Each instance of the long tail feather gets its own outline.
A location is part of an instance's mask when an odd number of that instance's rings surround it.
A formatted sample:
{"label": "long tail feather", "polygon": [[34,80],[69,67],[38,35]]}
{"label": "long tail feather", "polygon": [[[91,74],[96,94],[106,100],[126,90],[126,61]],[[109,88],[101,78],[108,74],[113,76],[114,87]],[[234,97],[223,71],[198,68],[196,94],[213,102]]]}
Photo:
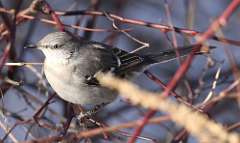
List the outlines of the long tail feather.
{"label": "long tail feather", "polygon": [[[161,52],[157,54],[153,54],[145,55],[146,62],[151,63],[162,63],[167,62],[173,60],[177,58],[176,51],[175,49],[168,49],[170,50],[166,50]],[[191,46],[183,47],[182,48],[180,47],[178,48],[178,52],[180,57],[183,57],[188,55],[194,48],[197,48],[202,45],[189,45]],[[196,52],[195,54],[201,54],[208,53],[207,49],[206,51],[201,50],[203,51]],[[209,46],[209,49],[213,49],[217,47],[214,46]]]}

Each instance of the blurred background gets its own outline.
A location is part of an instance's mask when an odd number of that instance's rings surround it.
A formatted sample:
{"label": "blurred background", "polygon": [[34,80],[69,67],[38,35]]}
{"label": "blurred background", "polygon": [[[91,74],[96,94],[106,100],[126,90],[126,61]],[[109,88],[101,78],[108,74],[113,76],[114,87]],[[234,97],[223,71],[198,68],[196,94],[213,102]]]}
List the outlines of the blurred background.
{"label": "blurred background", "polygon": [[[58,135],[63,129],[63,125],[73,112],[70,104],[55,96],[46,107],[44,104],[50,96],[55,94],[46,80],[42,71],[42,65],[33,65],[29,64],[24,66],[3,66],[1,69],[1,79],[0,124],[0,136],[3,142],[16,142],[47,137],[51,135]],[[224,11],[231,1],[229,0],[214,1],[204,0],[199,1],[195,0],[81,0],[47,0],[48,3],[56,13],[77,10],[106,12],[130,19],[163,25],[172,26],[179,28],[189,29],[198,32],[204,32],[215,19]],[[90,15],[84,14],[78,14],[70,16],[59,16],[61,22],[65,24],[66,29],[87,39],[105,43],[129,51],[135,50],[143,46],[141,43],[147,43],[151,46],[140,51],[146,53],[157,53],[162,50],[173,48],[176,46],[186,46],[195,43],[196,37],[182,33],[178,33],[173,31],[165,32],[159,29],[141,25],[128,23],[124,21],[115,20],[115,23],[119,29],[125,30],[128,34],[142,42],[137,42],[130,38],[123,32],[114,29],[112,21],[105,16]],[[178,84],[175,91],[182,99],[193,105],[199,105],[216,97],[230,85],[239,78],[239,73],[238,69],[240,60],[238,60],[240,52],[237,42],[230,42],[228,43],[212,39],[210,39],[204,44],[218,47],[208,53],[210,54],[198,55],[194,59],[186,75]],[[26,49],[25,46],[35,43],[48,33],[60,30],[54,25],[48,23],[42,19],[53,21],[51,16],[38,11],[23,13],[34,18],[25,17],[22,20],[18,14],[29,8],[32,3],[32,0],[1,0],[0,4],[1,23],[0,27],[1,35],[0,47],[1,63],[42,63],[44,59],[44,55],[36,49]],[[186,134],[182,136],[184,130],[169,119],[169,120],[155,124],[147,124],[142,132],[137,138],[136,142],[140,143],[151,142],[163,143],[183,141],[189,143],[199,142],[193,136]],[[95,118],[99,121],[109,126],[120,125],[132,121],[143,118],[148,111],[138,106],[130,105],[132,104],[120,97],[115,101],[99,112]],[[238,93],[238,88],[234,88],[233,93],[236,93],[230,98],[225,98],[210,106],[205,113],[212,119],[228,127],[235,124],[239,125],[240,119],[239,101],[237,102],[236,94]],[[238,8],[232,15],[226,25],[216,33],[216,36],[238,41],[240,36],[240,9]],[[153,66],[147,70],[153,74],[159,79],[166,84],[172,78],[176,71],[180,66],[179,60],[176,60]],[[126,142],[133,134],[137,126],[130,128],[122,129],[111,134],[109,134],[110,138],[104,138],[102,134],[87,139],[83,139],[75,142]],[[133,79],[133,81],[142,88],[148,90],[155,92],[160,92],[164,89],[143,73]],[[41,107],[45,107],[38,118],[39,122],[49,125],[40,127],[33,118],[35,114]],[[73,119],[69,132],[76,132],[80,130],[76,123],[76,119]],[[11,25],[10,29],[11,33],[6,32],[6,18],[10,21]],[[158,112],[152,117],[167,116],[168,113]],[[9,41],[11,42],[9,54],[6,56],[6,50],[9,46]],[[240,133],[239,127],[235,127],[233,131]],[[212,98],[207,98],[210,92],[214,93]],[[15,125],[18,125],[8,134],[7,132]],[[88,31],[83,29],[85,26],[94,31]],[[14,19],[14,8],[17,16]],[[172,101],[177,99],[171,95]],[[212,87],[215,82],[217,87]],[[215,74],[220,73],[218,77]],[[15,20],[17,24],[13,24]]]}

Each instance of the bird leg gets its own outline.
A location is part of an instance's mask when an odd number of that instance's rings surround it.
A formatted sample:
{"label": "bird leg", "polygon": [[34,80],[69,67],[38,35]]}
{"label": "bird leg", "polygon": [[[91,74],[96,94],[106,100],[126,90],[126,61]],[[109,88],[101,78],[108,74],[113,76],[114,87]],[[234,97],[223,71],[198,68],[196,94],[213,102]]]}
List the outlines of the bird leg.
{"label": "bird leg", "polygon": [[107,103],[103,103],[99,105],[97,105],[91,110],[89,110],[85,112],[80,112],[80,113],[77,117],[77,118],[80,122],[81,123],[85,123],[83,122],[87,120],[89,121],[96,125],[101,127],[102,126],[101,123],[98,122],[91,118],[91,116],[95,115],[98,111],[102,109],[106,104]]}

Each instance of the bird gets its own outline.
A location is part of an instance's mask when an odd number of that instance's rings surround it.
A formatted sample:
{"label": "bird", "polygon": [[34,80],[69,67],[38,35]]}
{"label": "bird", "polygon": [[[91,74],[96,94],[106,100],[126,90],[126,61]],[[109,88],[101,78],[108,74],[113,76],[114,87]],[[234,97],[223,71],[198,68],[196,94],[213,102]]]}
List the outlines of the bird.
{"label": "bird", "polygon": [[[108,45],[100,42],[92,41],[87,40],[77,35],[75,35],[67,31],[63,32],[53,32],[48,34],[38,41],[36,45],[36,48],[42,51],[45,56],[44,65],[43,69],[47,80],[51,86],[62,99],[71,103],[80,105],[88,110],[90,110],[98,106],[104,106],[114,101],[118,95],[117,91],[101,86],[95,77],[98,72],[104,72],[102,73],[110,72],[118,77],[127,79],[155,64],[164,63],[176,59],[176,50],[174,49],[163,50],[153,54],[140,54],[136,52],[131,53],[113,46]],[[182,48],[178,48],[179,56],[182,57],[187,55],[197,46],[202,46],[200,45],[190,45]],[[204,54],[201,51],[195,54]],[[208,46],[212,49],[216,47],[213,46]]]}

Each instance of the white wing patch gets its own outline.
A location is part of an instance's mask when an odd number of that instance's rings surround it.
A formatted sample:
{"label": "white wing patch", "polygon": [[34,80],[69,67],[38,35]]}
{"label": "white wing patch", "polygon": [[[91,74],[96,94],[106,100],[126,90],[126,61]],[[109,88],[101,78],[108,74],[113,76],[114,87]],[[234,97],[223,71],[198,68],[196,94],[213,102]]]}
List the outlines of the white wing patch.
{"label": "white wing patch", "polygon": [[117,56],[116,56],[118,67],[120,67],[122,63],[121,64],[121,59]]}
{"label": "white wing patch", "polygon": [[94,48],[101,49],[106,49],[106,48],[99,44],[94,44],[92,45]]}

